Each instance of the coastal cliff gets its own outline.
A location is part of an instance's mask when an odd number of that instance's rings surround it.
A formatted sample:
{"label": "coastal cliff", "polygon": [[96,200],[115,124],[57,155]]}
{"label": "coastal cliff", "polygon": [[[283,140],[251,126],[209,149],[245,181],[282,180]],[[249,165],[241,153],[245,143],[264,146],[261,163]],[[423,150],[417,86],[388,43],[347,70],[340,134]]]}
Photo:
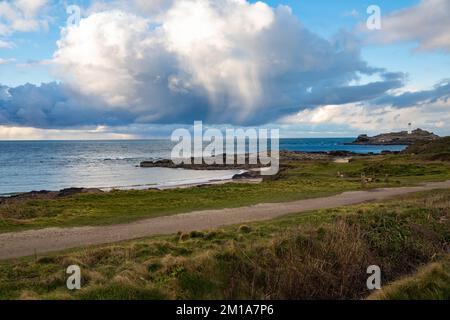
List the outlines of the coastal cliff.
{"label": "coastal cliff", "polygon": [[350,144],[367,145],[410,145],[418,142],[422,142],[433,141],[439,139],[440,137],[431,132],[426,131],[419,128],[415,130],[410,133],[406,131],[391,133],[387,133],[378,135],[371,137],[365,134],[361,135],[353,142]]}

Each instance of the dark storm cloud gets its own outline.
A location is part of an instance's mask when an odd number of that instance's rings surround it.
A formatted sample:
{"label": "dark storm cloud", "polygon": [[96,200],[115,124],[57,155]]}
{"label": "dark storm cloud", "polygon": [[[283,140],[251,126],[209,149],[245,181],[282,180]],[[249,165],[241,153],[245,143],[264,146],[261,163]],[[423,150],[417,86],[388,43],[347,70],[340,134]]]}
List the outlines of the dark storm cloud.
{"label": "dark storm cloud", "polygon": [[391,105],[395,107],[401,108],[406,107],[428,103],[432,103],[442,99],[446,101],[450,98],[450,80],[445,80],[435,85],[433,89],[414,92],[406,92],[402,94],[396,96],[390,95],[385,95],[381,97],[374,100],[373,103],[379,105]]}

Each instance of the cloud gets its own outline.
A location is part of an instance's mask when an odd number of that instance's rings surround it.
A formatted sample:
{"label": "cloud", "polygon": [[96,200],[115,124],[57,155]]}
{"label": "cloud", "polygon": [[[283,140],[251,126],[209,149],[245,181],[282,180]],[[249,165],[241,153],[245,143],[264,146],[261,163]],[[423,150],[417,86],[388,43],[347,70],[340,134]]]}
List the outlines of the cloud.
{"label": "cloud", "polygon": [[[101,2],[89,10],[78,26],[72,26],[63,30],[52,63],[56,75],[61,79],[63,84],[38,87],[15,88],[18,93],[8,102],[3,102],[3,121],[25,124],[29,121],[41,126],[76,125],[76,119],[82,124],[165,123],[191,123],[194,119],[217,124],[255,125],[269,122],[299,110],[332,103],[337,104],[355,102],[376,97],[402,85],[401,77],[384,78],[385,71],[369,67],[360,57],[360,45],[352,35],[343,31],[330,40],[323,39],[305,28],[286,6],[271,7],[261,2],[251,4],[243,0],[180,0],[176,1],[160,1],[160,7],[151,2],[135,1],[131,8]],[[361,85],[350,85],[362,75],[381,75],[380,81]],[[23,94],[32,94],[39,103],[19,98]],[[73,108],[82,109],[84,118],[77,115]]]}
{"label": "cloud", "polygon": [[398,108],[406,107],[414,105],[424,105],[434,103],[439,100],[443,100],[446,101],[450,99],[450,80],[443,80],[434,86],[432,89],[413,92],[408,91],[403,93],[399,95],[385,95],[378,98],[373,101],[374,104],[380,105],[384,105],[388,104]]}
{"label": "cloud", "polygon": [[110,10],[112,8],[118,9],[122,11],[137,12],[149,18],[156,20],[160,20],[163,18],[159,17],[172,6],[176,0],[130,0],[126,1],[120,0],[96,0],[87,11],[89,15],[92,13]]}
{"label": "cloud", "polygon": [[0,86],[0,103],[3,100],[4,101],[10,98],[12,96],[9,93],[9,88],[8,88],[4,86]]}
{"label": "cloud", "polygon": [[49,60],[45,59],[43,60],[29,60],[25,62],[21,63],[17,63],[16,66],[20,68],[30,68],[42,66],[48,66],[52,64],[53,63]]}
{"label": "cloud", "polygon": [[[404,87],[405,74],[370,67],[360,56],[360,42],[351,34],[342,31],[330,40],[324,39],[305,28],[286,6],[271,7],[262,2],[250,3],[243,0],[163,0],[156,2],[136,0],[126,8],[123,2],[98,2],[86,12],[79,25],[63,28],[53,60],[45,62],[63,82],[36,86],[28,84],[14,88],[0,87],[0,123],[9,127],[29,127],[58,129],[91,126],[141,126],[147,124],[191,124],[195,120],[203,120],[206,124],[259,125],[298,118],[292,114],[314,112],[314,119],[325,119],[327,114],[334,114],[335,106],[344,105],[343,110],[349,110],[349,106],[379,109],[403,107],[412,108],[421,101],[436,101],[445,98],[447,88],[444,83],[428,91],[393,95],[394,90]],[[356,84],[361,77],[379,79],[365,84]]]}
{"label": "cloud", "polygon": [[14,43],[10,41],[8,41],[0,40],[0,49],[10,49],[15,47]]}
{"label": "cloud", "polygon": [[86,140],[131,139],[136,138],[132,135],[128,134],[122,134],[108,131],[110,128],[102,127],[98,127],[91,129],[65,130],[47,129],[41,129],[30,127],[23,127],[1,126],[0,124],[0,136],[2,140],[80,140],[78,139]]}
{"label": "cloud", "polygon": [[450,1],[446,0],[421,0],[418,5],[395,12],[383,18],[382,23],[382,31],[368,33],[369,39],[376,42],[381,43],[414,42],[418,42],[418,49],[425,51],[441,51],[450,52],[450,33],[447,31],[450,30]]}
{"label": "cloud", "polygon": [[406,92],[399,95],[388,94],[376,99],[355,103],[351,103],[339,105],[325,105],[310,109],[303,110],[295,114],[284,117],[279,121],[280,124],[291,125],[305,125],[320,126],[326,124],[327,126],[340,125],[343,130],[347,129],[356,130],[360,132],[375,133],[379,133],[381,127],[383,131],[390,131],[402,129],[408,129],[408,123],[413,123],[414,127],[419,127],[444,134],[450,134],[450,129],[447,124],[450,122],[450,86],[448,81],[442,81],[431,89],[413,92]]}
{"label": "cloud", "polygon": [[15,32],[27,32],[36,31],[40,29],[48,27],[48,18],[39,17],[39,13],[45,8],[48,3],[48,0],[7,0],[0,2],[0,36],[4,36],[9,35]]}
{"label": "cloud", "polygon": [[6,59],[4,58],[0,58],[0,65],[7,64],[14,62],[15,62],[15,59],[11,58]]}
{"label": "cloud", "polygon": [[35,17],[38,12],[47,4],[48,0],[16,0],[14,3],[17,8],[22,12],[25,17]]}
{"label": "cloud", "polygon": [[107,124],[112,125],[120,125],[134,122],[134,116],[124,109],[110,109],[106,108],[100,103],[96,97],[82,95],[65,85],[56,83],[50,83],[37,86],[31,84],[10,88],[4,86],[0,86],[0,116],[0,125],[26,126],[40,128],[55,128],[77,127],[89,125],[94,126]]}
{"label": "cloud", "polygon": [[402,130],[408,130],[408,123],[412,123],[414,127],[418,127],[444,134],[450,134],[450,130],[446,126],[450,120],[450,103],[440,100],[425,108],[418,106],[411,106],[401,109],[390,106],[380,106],[376,107],[364,104],[331,105],[323,106],[312,109],[304,110],[293,116],[288,116],[281,120],[281,124],[294,125],[303,125],[307,124],[319,127],[324,123],[328,127],[335,125],[341,125],[341,130],[358,131],[356,132],[374,134],[379,133],[381,127],[383,132]]}
{"label": "cloud", "polygon": [[350,17],[355,18],[355,19],[360,17],[360,13],[355,9],[352,9],[352,10],[344,12],[343,15],[345,17]]}

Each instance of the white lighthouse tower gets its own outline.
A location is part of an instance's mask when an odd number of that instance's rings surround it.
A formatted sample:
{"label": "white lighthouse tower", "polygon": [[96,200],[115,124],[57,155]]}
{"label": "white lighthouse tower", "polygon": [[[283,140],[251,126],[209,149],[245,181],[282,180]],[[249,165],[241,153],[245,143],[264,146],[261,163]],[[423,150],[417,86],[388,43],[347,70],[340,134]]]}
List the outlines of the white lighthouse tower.
{"label": "white lighthouse tower", "polygon": [[408,123],[408,134],[412,134],[412,123]]}

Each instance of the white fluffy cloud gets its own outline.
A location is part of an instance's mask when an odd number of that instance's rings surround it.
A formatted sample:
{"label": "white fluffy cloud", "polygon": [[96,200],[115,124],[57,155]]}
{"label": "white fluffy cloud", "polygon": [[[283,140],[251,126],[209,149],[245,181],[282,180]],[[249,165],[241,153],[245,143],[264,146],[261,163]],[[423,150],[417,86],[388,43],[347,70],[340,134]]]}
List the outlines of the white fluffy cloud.
{"label": "white fluffy cloud", "polygon": [[6,36],[16,32],[27,32],[39,30],[39,29],[48,27],[48,23],[47,19],[39,16],[40,11],[48,4],[48,0],[6,0],[0,2],[0,36]]}
{"label": "white fluffy cloud", "polygon": [[345,126],[363,133],[375,133],[398,130],[399,128],[408,129],[408,123],[412,123],[415,127],[419,127],[430,130],[449,134],[448,125],[450,122],[450,101],[444,99],[440,99],[427,105],[426,107],[413,105],[400,109],[388,105],[384,106],[374,106],[361,103],[357,104],[335,105],[328,105],[302,111],[295,115],[286,117],[279,122],[284,124],[295,125],[308,124],[310,125],[333,124]]}
{"label": "white fluffy cloud", "polygon": [[[104,3],[96,4],[77,27],[72,26],[64,30],[53,60],[56,72],[72,90],[78,90],[82,95],[98,97],[102,102],[104,110],[126,110],[134,115],[136,123],[150,123],[191,122],[196,119],[214,123],[253,124],[275,120],[282,115],[326,102],[344,103],[376,96],[401,85],[400,79],[389,79],[363,86],[350,86],[351,82],[361,74],[372,74],[377,71],[367,66],[360,58],[358,42],[350,35],[342,32],[331,41],[323,39],[306,29],[286,6],[273,8],[262,2],[250,3],[244,0],[196,0],[158,1],[160,7],[136,0],[132,9],[125,9],[122,5],[112,6]],[[327,96],[318,94],[323,90],[327,91]]]}
{"label": "white fluffy cloud", "polygon": [[385,43],[392,43],[404,41],[410,41],[417,42],[420,50],[440,50],[450,52],[450,1],[446,0],[421,0],[419,4],[413,7],[404,9],[382,18],[382,29],[378,32],[370,32],[369,37],[378,42]]}
{"label": "white fluffy cloud", "polygon": [[[63,29],[57,50],[49,63],[62,82],[38,86],[26,85],[14,88],[0,87],[0,124],[17,128],[30,127],[55,129],[91,126],[129,126],[147,124],[190,124],[195,120],[202,120],[209,124],[256,125],[276,122],[281,118],[283,123],[336,123],[357,128],[377,128],[384,122],[393,127],[411,121],[413,115],[436,127],[446,119],[447,106],[435,112],[423,107],[447,100],[450,94],[450,85],[445,82],[430,90],[391,95],[393,91],[403,87],[405,74],[371,68],[360,57],[360,45],[353,35],[342,32],[330,40],[324,39],[305,28],[286,6],[271,7],[263,2],[250,3],[244,0],[168,0],[148,1],[135,0],[131,2],[117,1],[98,1],[86,11],[79,25]],[[7,2],[24,15],[35,16],[44,7],[45,1],[24,1]],[[361,85],[358,80],[360,76],[376,80]],[[390,19],[401,14],[396,12]],[[25,4],[34,3],[34,7]]]}
{"label": "white fluffy cloud", "polygon": [[48,0],[15,0],[14,3],[17,8],[22,12],[25,17],[31,18],[35,17],[38,12],[47,4]]}
{"label": "white fluffy cloud", "polygon": [[178,108],[193,108],[182,104],[181,99],[186,99],[188,104],[194,103],[193,98],[202,104],[207,103],[219,108],[224,108],[223,99],[227,99],[229,107],[244,110],[253,106],[261,98],[262,64],[258,59],[258,48],[251,48],[256,38],[262,35],[273,22],[275,13],[267,5],[260,3],[251,5],[244,1],[230,1],[226,0],[214,5],[211,1],[178,1],[167,11],[161,23],[154,27],[149,18],[120,10],[99,11],[81,21],[79,28],[68,28],[59,43],[59,47],[54,60],[61,75],[70,74],[69,78],[65,77],[66,82],[78,88],[85,94],[99,96],[112,107],[125,106],[136,109],[146,109],[146,113],[142,115],[141,121],[149,121],[179,113]]}

